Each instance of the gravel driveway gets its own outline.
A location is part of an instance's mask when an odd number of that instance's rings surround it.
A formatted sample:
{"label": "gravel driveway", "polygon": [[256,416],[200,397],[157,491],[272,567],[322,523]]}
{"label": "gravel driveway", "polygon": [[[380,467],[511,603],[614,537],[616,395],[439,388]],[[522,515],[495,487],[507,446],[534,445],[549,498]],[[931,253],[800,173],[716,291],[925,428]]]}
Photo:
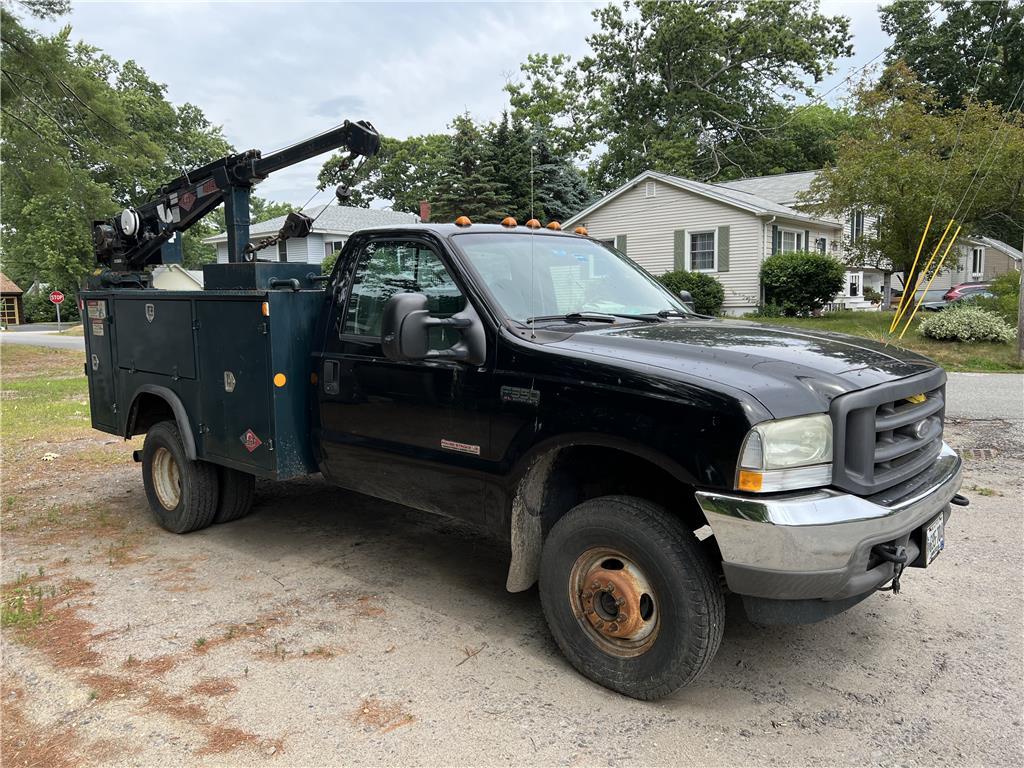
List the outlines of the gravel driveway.
{"label": "gravel driveway", "polygon": [[2,567],[5,595],[19,594],[44,609],[43,620],[5,627],[3,764],[7,765],[281,765],[621,765],[740,764],[1021,765],[1024,591],[1021,578],[1024,453],[1019,422],[957,420],[949,423],[948,441],[966,452],[968,509],[956,509],[947,529],[947,548],[930,569],[907,571],[902,594],[879,593],[838,618],[813,626],[762,629],[748,624],[734,599],[718,659],[698,683],[657,704],[629,700],[590,683],[568,667],[547,634],[535,591],[511,596],[503,590],[507,554],[468,528],[310,481],[259,485],[257,507],[250,518],[182,537],[163,532],[149,519],[137,466],[124,462],[83,471],[68,467],[24,479],[24,496],[5,505]]}

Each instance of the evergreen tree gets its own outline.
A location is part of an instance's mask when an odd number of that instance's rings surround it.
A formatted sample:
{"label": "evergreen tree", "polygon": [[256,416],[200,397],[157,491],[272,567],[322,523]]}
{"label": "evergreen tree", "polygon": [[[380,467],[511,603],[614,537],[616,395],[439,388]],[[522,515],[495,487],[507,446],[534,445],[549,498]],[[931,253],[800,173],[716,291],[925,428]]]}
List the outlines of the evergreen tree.
{"label": "evergreen tree", "polygon": [[509,201],[506,185],[499,179],[494,148],[467,113],[456,117],[451,126],[454,130],[442,178],[441,191],[434,209],[434,218],[441,221],[450,220],[462,215],[479,222],[499,222],[507,213]]}

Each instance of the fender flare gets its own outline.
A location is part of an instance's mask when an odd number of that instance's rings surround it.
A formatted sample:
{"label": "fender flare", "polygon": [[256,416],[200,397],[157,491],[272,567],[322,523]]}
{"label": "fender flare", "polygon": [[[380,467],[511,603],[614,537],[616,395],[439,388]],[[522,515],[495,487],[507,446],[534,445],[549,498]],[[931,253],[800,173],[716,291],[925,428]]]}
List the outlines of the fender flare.
{"label": "fender flare", "polygon": [[125,424],[125,439],[129,439],[134,425],[139,397],[144,394],[151,394],[161,398],[170,406],[182,439],[184,449],[187,458],[193,461],[197,460],[195,440],[187,412],[178,395],[166,387],[149,384],[143,384],[136,389],[132,397],[132,402]]}
{"label": "fender flare", "polygon": [[660,468],[687,485],[695,485],[686,472],[663,456],[641,445],[605,436],[584,433],[561,435],[533,446],[519,461],[512,476],[516,478],[511,504],[510,533],[511,559],[506,581],[506,591],[521,592],[529,589],[538,579],[544,537],[542,515],[547,479],[559,454],[563,449],[575,446],[590,446],[614,449],[647,461]]}

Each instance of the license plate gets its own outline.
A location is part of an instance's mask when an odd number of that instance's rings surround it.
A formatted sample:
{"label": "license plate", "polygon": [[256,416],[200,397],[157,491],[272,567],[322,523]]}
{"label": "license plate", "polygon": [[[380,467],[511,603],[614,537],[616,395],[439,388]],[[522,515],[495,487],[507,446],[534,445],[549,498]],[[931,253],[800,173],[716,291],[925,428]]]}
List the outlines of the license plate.
{"label": "license plate", "polygon": [[939,516],[928,524],[925,530],[925,544],[927,555],[927,563],[931,563],[944,548],[945,544],[944,533],[944,518],[941,513]]}

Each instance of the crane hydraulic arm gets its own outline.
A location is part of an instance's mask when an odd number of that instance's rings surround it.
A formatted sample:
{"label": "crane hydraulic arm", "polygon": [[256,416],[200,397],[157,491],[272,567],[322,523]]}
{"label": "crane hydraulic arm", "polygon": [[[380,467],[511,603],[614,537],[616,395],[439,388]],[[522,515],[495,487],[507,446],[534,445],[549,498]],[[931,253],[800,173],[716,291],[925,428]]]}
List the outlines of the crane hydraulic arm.
{"label": "crane hydraulic arm", "polygon": [[[349,150],[349,161],[376,155],[380,145],[379,134],[370,122],[345,122],[338,127],[263,157],[259,150],[251,150],[222,158],[188,172],[161,187],[150,200],[136,207],[127,208],[111,219],[94,222],[93,233],[95,256],[104,285],[138,282],[138,272],[148,265],[181,261],[181,238],[175,235],[186,230],[224,202],[229,262],[253,261],[256,255],[249,246],[249,197],[253,184],[274,172],[326,152],[341,148]],[[301,214],[291,214],[287,226],[292,236],[309,234],[309,219]]]}

